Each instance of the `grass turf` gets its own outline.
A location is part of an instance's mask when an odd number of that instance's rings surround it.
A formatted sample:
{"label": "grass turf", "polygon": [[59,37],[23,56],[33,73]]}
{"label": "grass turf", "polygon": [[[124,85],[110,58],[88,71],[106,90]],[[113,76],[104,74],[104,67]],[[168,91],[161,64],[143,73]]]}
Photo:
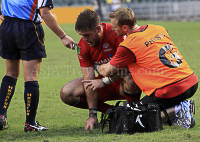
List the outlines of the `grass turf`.
{"label": "grass turf", "polygon": [[[65,104],[60,100],[59,93],[62,86],[74,79],[82,76],[77,57],[76,52],[68,49],[62,45],[61,40],[51,31],[44,25],[46,36],[46,47],[48,58],[44,59],[43,60],[39,77],[40,91],[40,101],[37,115],[37,119],[41,124],[50,128],[50,130],[43,132],[32,132],[25,133],[23,130],[25,119],[24,96],[23,66],[21,66],[21,72],[11,104],[8,110],[8,122],[9,126],[7,130],[0,131],[0,141],[3,142],[12,141],[21,142],[25,141],[42,142],[69,141],[74,141],[78,142],[87,141],[107,142],[114,141],[136,141],[142,142],[153,141],[157,142],[164,141],[200,141],[200,116],[199,111],[200,101],[199,97],[200,93],[198,90],[193,98],[196,104],[196,113],[195,117],[196,121],[196,125],[193,129],[186,130],[176,126],[168,127],[170,126],[165,126],[163,131],[151,133],[137,133],[133,135],[128,135],[126,134],[120,135],[101,133],[101,129],[98,129],[91,132],[84,130],[85,122],[88,117],[88,112],[89,111],[71,107]],[[138,25],[152,24],[161,25],[167,28],[171,37],[190,66],[199,77],[200,73],[200,67],[199,60],[200,55],[199,51],[200,45],[200,36],[199,32],[200,26],[199,22],[182,22],[160,21],[138,21]],[[63,30],[77,42],[79,41],[80,37],[74,30],[74,24],[64,24],[60,26],[64,29]],[[0,79],[5,75],[5,61],[0,58]],[[113,101],[108,103],[114,103]]]}

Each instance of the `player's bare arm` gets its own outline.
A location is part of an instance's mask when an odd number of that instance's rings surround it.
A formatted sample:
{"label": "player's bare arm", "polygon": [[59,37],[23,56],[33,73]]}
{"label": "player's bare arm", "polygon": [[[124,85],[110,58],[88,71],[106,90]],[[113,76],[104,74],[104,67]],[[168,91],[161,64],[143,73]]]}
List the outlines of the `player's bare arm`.
{"label": "player's bare arm", "polygon": [[63,44],[67,47],[69,48],[73,48],[72,44],[74,43],[73,39],[70,37],[61,29],[56,20],[51,12],[49,7],[44,7],[40,8],[40,10],[42,18],[48,27],[61,39]]}
{"label": "player's bare arm", "polygon": [[[88,84],[84,83],[84,87],[87,100],[89,111],[89,117],[87,121],[86,120],[86,124],[85,128],[88,129],[92,130],[95,125],[97,128],[98,123],[97,114],[96,108],[97,109],[98,93],[97,91],[93,91],[90,87],[90,89],[86,89],[86,85]],[[90,80],[95,79],[95,77],[94,68],[92,67],[82,67],[82,71],[84,78],[84,80]],[[96,112],[96,116],[95,114]]]}
{"label": "player's bare arm", "polygon": [[121,69],[113,75],[112,75],[109,77],[105,77],[101,79],[88,80],[84,80],[81,82],[87,83],[86,85],[86,89],[90,88],[91,89],[94,91],[100,88],[102,88],[106,85],[116,81],[120,79],[121,78],[122,78],[129,73],[128,68],[124,68],[122,69]]}
{"label": "player's bare arm", "polygon": [[105,64],[101,65],[98,69],[99,74],[101,74],[103,76],[108,77],[115,74],[116,72],[120,70],[120,68],[117,68],[111,65],[109,61],[107,64]]}

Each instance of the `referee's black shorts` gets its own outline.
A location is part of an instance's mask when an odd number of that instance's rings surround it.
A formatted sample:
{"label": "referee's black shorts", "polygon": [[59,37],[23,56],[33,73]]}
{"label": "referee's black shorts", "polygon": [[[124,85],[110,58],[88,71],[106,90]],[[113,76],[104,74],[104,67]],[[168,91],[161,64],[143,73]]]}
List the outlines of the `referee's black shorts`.
{"label": "referee's black shorts", "polygon": [[15,60],[17,59],[26,60],[26,61],[38,59],[42,58],[46,58],[46,52],[44,42],[44,31],[41,24],[39,23],[35,23],[29,20],[24,20],[16,18],[6,17],[5,18],[0,27],[0,56],[5,59]]}

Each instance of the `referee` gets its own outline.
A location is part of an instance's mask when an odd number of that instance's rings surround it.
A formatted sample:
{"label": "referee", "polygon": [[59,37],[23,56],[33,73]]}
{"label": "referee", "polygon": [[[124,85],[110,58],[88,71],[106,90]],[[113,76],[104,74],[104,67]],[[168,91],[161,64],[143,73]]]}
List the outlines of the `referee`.
{"label": "referee", "polygon": [[2,80],[0,92],[0,130],[7,129],[7,110],[15,90],[16,83],[20,73],[20,60],[22,60],[24,73],[24,98],[26,113],[26,120],[24,128],[24,132],[31,131],[41,131],[48,130],[48,128],[40,125],[35,119],[39,101],[39,91],[38,76],[40,69],[40,65],[42,61],[42,58],[46,58],[46,54],[44,42],[44,32],[41,24],[42,18],[48,27],[61,39],[63,44],[69,48],[71,48],[74,42],[72,38],[66,35],[66,34],[59,26],[52,14],[50,10],[53,9],[53,4],[52,0],[2,0],[2,19],[4,19],[0,27],[0,55],[6,62],[6,74]]}

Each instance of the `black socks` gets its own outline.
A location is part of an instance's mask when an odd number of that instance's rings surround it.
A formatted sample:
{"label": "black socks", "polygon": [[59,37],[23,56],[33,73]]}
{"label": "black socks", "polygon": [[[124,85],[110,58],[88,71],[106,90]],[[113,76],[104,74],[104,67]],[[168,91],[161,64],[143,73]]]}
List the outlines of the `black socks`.
{"label": "black socks", "polygon": [[4,115],[5,116],[11,100],[14,93],[17,80],[17,79],[14,78],[9,76],[4,76],[4,79],[3,77],[0,91],[0,115]]}
{"label": "black socks", "polygon": [[30,123],[28,124],[34,125],[36,124],[35,121],[36,114],[38,106],[39,100],[39,86],[38,81],[28,81],[24,83],[25,87],[24,93],[24,97],[26,112],[26,123]]}
{"label": "black socks", "polygon": [[[35,119],[38,106],[39,100],[39,86],[38,81],[28,81],[24,83],[25,87],[24,93],[24,97],[26,112],[26,123],[28,123],[34,125],[35,125]],[[17,79],[14,78],[9,76],[4,76],[4,77],[2,80],[0,92],[0,115],[4,115],[5,116],[10,103],[15,90],[15,86],[16,86]]]}

